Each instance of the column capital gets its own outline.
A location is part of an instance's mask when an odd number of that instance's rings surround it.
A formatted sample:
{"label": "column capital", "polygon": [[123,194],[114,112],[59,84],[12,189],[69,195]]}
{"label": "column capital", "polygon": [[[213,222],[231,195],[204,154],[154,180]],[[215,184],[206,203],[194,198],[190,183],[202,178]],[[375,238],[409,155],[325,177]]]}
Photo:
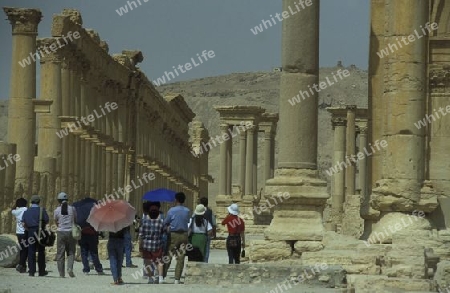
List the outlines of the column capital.
{"label": "column capital", "polygon": [[338,126],[343,126],[345,127],[347,123],[345,122],[348,122],[344,119],[340,117],[334,117],[331,119],[332,125],[332,127],[333,129]]}
{"label": "column capital", "polygon": [[43,63],[49,62],[56,63],[61,63],[63,60],[63,53],[58,46],[58,39],[56,38],[41,38],[37,39],[37,47],[41,49],[41,51],[46,50],[43,52],[48,54],[42,54],[40,61],[41,65]]}
{"label": "column capital", "polygon": [[221,132],[228,132],[228,130],[230,126],[229,124],[225,123],[221,123],[219,127],[220,127]]}
{"label": "column capital", "polygon": [[358,130],[360,134],[361,135],[367,135],[368,127],[366,126],[360,126],[359,128],[358,126]]}
{"label": "column capital", "polygon": [[30,9],[20,8],[4,7],[3,9],[9,20],[12,26],[12,34],[33,34],[37,35],[38,25],[42,18],[42,12],[38,9]]}

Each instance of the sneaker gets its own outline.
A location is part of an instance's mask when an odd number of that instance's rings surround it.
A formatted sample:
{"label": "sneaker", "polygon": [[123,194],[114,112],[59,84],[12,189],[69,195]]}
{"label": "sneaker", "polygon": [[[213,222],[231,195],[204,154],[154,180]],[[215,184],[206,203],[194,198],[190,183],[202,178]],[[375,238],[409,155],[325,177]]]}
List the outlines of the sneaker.
{"label": "sneaker", "polygon": [[106,274],[102,271],[96,273],[99,275],[104,275]]}
{"label": "sneaker", "polygon": [[175,279],[174,284],[180,284],[180,280],[176,280]]}
{"label": "sneaker", "polygon": [[120,285],[118,281],[113,281],[115,282],[111,283],[111,285]]}
{"label": "sneaker", "polygon": [[47,276],[48,275],[48,271],[46,271],[42,273],[39,273],[39,276]]}
{"label": "sneaker", "polygon": [[75,276],[73,272],[71,271],[67,273],[69,274],[68,275],[72,278],[76,277]]}
{"label": "sneaker", "polygon": [[124,284],[124,282],[121,277],[120,279],[119,277],[118,282],[120,285]]}
{"label": "sneaker", "polygon": [[89,272],[84,272],[83,271],[84,275],[89,275]]}
{"label": "sneaker", "polygon": [[138,268],[138,266],[133,264],[125,266],[128,268]]}
{"label": "sneaker", "polygon": [[149,277],[148,282],[148,284],[154,284],[155,282],[156,281],[152,278],[154,277]]}

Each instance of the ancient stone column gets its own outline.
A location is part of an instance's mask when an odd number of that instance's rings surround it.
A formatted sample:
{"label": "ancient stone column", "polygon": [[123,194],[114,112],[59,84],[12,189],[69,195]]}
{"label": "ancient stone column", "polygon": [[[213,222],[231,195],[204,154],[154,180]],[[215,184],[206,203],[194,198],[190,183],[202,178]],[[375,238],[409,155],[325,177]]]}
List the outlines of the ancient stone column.
{"label": "ancient stone column", "polygon": [[[361,197],[362,199],[366,199],[368,193],[367,182],[367,157],[363,155],[363,158],[359,160],[359,187],[361,191]],[[364,154],[364,149],[367,148],[367,127],[360,127],[359,130],[360,134],[359,135],[359,152],[363,152]]]}
{"label": "ancient stone column", "polygon": [[[16,163],[6,166],[4,159],[9,164],[12,160],[14,163],[14,155],[16,155],[16,147],[14,144],[10,144],[0,141],[0,150],[1,166],[2,170],[0,170],[3,181],[2,188],[0,192],[0,198],[4,204],[5,208],[8,207],[11,202],[15,200],[14,190],[16,167]],[[16,156],[17,159],[22,158]]]}
{"label": "ancient stone column", "polygon": [[[224,143],[220,144],[220,163],[219,184],[219,195],[228,195],[227,191],[227,169],[228,145],[227,143]],[[221,135],[222,135],[226,134],[229,127],[229,125],[227,124],[221,124],[220,127],[221,131]]]}
{"label": "ancient stone column", "polygon": [[[420,206],[421,189],[425,176],[425,127],[418,129],[414,123],[425,118],[427,87],[427,60],[428,36],[423,36],[384,57],[384,85],[385,89],[383,100],[386,104],[386,110],[383,118],[386,122],[383,135],[388,145],[380,144],[381,137],[371,143],[376,151],[385,150],[382,154],[383,158],[382,177],[377,182],[377,187],[372,190],[371,204],[374,209],[381,211],[412,211],[416,209],[431,211],[431,206]],[[412,0],[414,1],[402,0],[397,1],[386,0],[385,37],[385,44],[398,44],[397,40],[408,38],[415,30],[422,32],[421,28],[428,22],[429,14],[428,1]],[[403,21],[398,21],[399,17]]]}
{"label": "ancient stone column", "polygon": [[258,194],[257,181],[258,175],[257,177],[258,171],[258,136],[259,132],[258,127],[257,125],[253,136],[254,143],[253,144],[254,149],[253,152],[253,163],[252,161],[253,173],[252,171],[253,179],[252,181],[253,185],[253,194]]}
{"label": "ancient stone column", "polygon": [[[370,143],[374,143],[376,140],[381,138],[384,132],[384,127],[385,123],[384,118],[385,105],[383,96],[384,90],[384,59],[381,59],[377,54],[386,47],[384,35],[385,31],[385,20],[386,0],[371,0],[371,21],[369,62],[368,103],[368,138]],[[382,165],[382,152],[376,152],[368,158],[368,168],[371,170],[368,175],[369,185],[369,191],[374,187],[377,180],[381,179]]]}
{"label": "ancient stone column", "polygon": [[[61,112],[64,119],[60,119],[61,125],[65,127],[61,128],[66,131],[68,130],[65,123],[63,124],[63,120],[70,116],[70,107],[71,87],[70,76],[71,74],[69,69],[70,63],[66,52],[64,60],[62,64],[61,73]],[[61,191],[69,192],[69,175],[70,165],[71,141],[69,131],[62,139],[62,156],[61,179]]]}
{"label": "ancient stone column", "polygon": [[[229,136],[229,139],[224,142],[223,144],[227,144],[227,191],[226,195],[231,195],[232,193],[232,151],[233,147],[232,143],[232,139],[231,135],[228,134],[231,133],[227,131],[227,135]],[[228,129],[228,130],[232,132],[234,126],[230,125]]]}
{"label": "ancient stone column", "polygon": [[[289,194],[288,198],[282,198],[274,208],[274,217],[270,225],[265,231],[265,238],[282,241],[291,240],[318,241],[322,240],[324,230],[322,217],[324,206],[328,197],[326,183],[318,178],[317,164],[318,116],[318,92],[312,89],[318,85],[319,59],[319,11],[320,1],[312,1],[311,5],[302,11],[296,16],[283,20],[282,37],[282,68],[280,90],[280,125],[278,166],[273,179],[267,180],[265,193],[266,197]],[[288,101],[300,93],[306,97],[301,102],[292,106]],[[283,0],[283,10],[288,11],[290,7],[295,7],[295,0]]]}
{"label": "ancient stone column", "polygon": [[[57,50],[54,52],[50,51],[50,54],[46,54],[43,58],[40,59],[41,93],[40,95],[42,100],[52,101],[50,108],[50,113],[39,113],[38,156],[42,158],[56,158],[56,175],[58,176],[61,171],[62,163],[62,138],[58,136],[60,135],[61,124],[59,116],[61,116],[62,104],[61,93],[62,95],[61,80],[61,66],[62,58],[61,51]],[[39,47],[48,47],[57,45],[57,38],[47,38],[45,39],[39,39],[38,42]]]}
{"label": "ancient stone column", "polygon": [[[14,193],[20,197],[24,191],[27,195],[31,194],[34,158],[36,125],[33,100],[36,96],[36,58],[39,58],[40,51],[36,52],[36,40],[38,25],[42,17],[41,11],[36,9],[24,9],[5,7],[4,11],[8,18],[12,26],[12,51],[11,66],[10,95],[8,105],[8,142],[16,144],[17,152],[22,159],[16,163],[16,173]],[[32,61],[28,66],[24,60]]]}
{"label": "ancient stone column", "polygon": [[264,154],[265,170],[264,175],[265,173],[265,180],[267,180],[271,178],[272,173],[273,169],[271,169],[272,165],[272,140],[273,142],[272,136],[273,136],[271,132],[269,131],[265,131],[264,134],[265,141],[264,144]]}
{"label": "ancient stone column", "polygon": [[346,142],[346,157],[350,163],[347,166],[345,171],[346,175],[345,177],[346,185],[346,190],[345,195],[355,195],[355,177],[356,171],[355,164],[352,160],[353,157],[356,160],[355,156],[356,152],[356,128],[355,124],[356,112],[356,105],[347,106],[347,119]]}
{"label": "ancient stone column", "polygon": [[[345,198],[345,170],[340,170],[339,172],[333,174],[334,188],[334,192],[332,195],[332,208],[333,212],[332,217],[334,224],[339,224],[342,218],[343,206]],[[332,124],[334,131],[334,155],[332,163],[333,167],[337,164],[339,167],[342,162],[345,162],[346,146],[346,120],[339,118],[332,119]]]}
{"label": "ancient stone column", "polygon": [[248,128],[246,133],[247,135],[246,156],[246,166],[245,187],[245,195],[254,195],[253,182],[254,177],[253,174],[254,152],[255,148],[254,146],[255,138],[254,140],[255,134],[255,126],[251,126],[253,127]]}
{"label": "ancient stone column", "polygon": [[240,149],[240,166],[239,179],[242,195],[246,194],[245,193],[245,188],[246,168],[246,136],[247,136],[246,132],[242,131],[240,133],[240,140],[239,145]]}

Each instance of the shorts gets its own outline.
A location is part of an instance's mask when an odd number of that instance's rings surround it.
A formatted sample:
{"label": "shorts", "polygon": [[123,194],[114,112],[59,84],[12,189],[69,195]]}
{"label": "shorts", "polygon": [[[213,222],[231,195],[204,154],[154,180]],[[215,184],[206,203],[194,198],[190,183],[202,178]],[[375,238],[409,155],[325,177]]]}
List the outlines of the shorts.
{"label": "shorts", "polygon": [[145,250],[143,250],[143,259],[148,260],[152,260],[150,261],[156,262],[158,259],[161,260],[163,249],[161,248],[158,250],[153,252]]}

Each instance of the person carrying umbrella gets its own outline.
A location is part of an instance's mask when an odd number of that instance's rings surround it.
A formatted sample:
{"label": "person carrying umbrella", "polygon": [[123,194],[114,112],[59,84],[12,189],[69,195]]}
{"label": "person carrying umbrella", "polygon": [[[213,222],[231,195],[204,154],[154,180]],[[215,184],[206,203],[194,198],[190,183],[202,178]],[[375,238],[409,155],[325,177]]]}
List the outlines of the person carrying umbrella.
{"label": "person carrying umbrella", "polygon": [[96,200],[92,198],[87,197],[77,202],[73,203],[73,205],[76,209],[77,213],[77,219],[76,223],[82,228],[81,233],[81,238],[78,243],[79,243],[81,252],[81,258],[83,266],[83,272],[86,276],[90,273],[89,256],[91,257],[95,270],[99,275],[104,275],[103,268],[98,256],[99,233],[86,221],[89,215],[91,210],[97,202]]}
{"label": "person carrying umbrella", "polygon": [[109,257],[111,272],[114,280],[113,285],[119,285],[124,284],[122,277],[122,265],[124,254],[124,238],[125,228],[129,226],[133,223],[136,213],[135,209],[130,204],[123,200],[114,200],[106,203],[105,205],[97,206],[91,209],[87,222],[91,224],[96,231],[110,231],[107,247]]}

